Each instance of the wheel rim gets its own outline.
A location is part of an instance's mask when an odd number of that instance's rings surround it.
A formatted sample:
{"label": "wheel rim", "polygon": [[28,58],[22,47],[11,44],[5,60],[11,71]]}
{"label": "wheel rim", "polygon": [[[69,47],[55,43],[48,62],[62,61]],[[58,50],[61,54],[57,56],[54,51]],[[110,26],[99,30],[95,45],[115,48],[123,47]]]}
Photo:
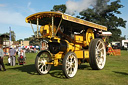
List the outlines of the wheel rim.
{"label": "wheel rim", "polygon": [[105,46],[103,41],[99,40],[96,45],[96,61],[97,65],[101,70],[104,66],[106,61],[106,53]]}
{"label": "wheel rim", "polygon": [[41,73],[44,74],[48,73],[48,72],[50,69],[50,65],[46,63],[50,61],[50,57],[48,53],[44,52],[45,53],[42,53],[38,59],[38,68]]}
{"label": "wheel rim", "polygon": [[66,62],[66,70],[67,74],[69,77],[73,77],[76,73],[77,72],[78,62],[76,56],[73,54],[71,54],[67,57]]}

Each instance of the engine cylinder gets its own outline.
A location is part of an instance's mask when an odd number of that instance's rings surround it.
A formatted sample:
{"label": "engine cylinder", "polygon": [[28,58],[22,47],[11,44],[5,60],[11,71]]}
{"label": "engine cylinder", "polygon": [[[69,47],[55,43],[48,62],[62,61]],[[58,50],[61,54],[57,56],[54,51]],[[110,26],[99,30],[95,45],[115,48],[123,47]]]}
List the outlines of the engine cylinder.
{"label": "engine cylinder", "polygon": [[68,51],[67,50],[67,42],[60,40],[60,43],[56,42],[50,42],[48,43],[50,52],[54,54],[56,54],[61,51],[64,52]]}

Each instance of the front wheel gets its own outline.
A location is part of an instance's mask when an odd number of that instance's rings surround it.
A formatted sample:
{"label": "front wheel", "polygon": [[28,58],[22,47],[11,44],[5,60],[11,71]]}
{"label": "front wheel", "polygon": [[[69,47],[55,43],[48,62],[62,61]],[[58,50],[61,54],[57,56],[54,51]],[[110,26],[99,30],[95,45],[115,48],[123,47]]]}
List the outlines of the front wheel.
{"label": "front wheel", "polygon": [[51,64],[46,64],[52,60],[51,57],[50,53],[49,52],[44,50],[44,51],[39,52],[37,56],[36,55],[35,64],[37,72],[41,75],[43,74],[47,74],[51,68]]}
{"label": "front wheel", "polygon": [[106,60],[106,50],[105,45],[102,39],[95,39],[91,40],[91,42],[89,48],[89,63],[92,69],[96,70],[100,70],[104,68]]}
{"label": "front wheel", "polygon": [[78,60],[75,54],[76,53],[70,52],[69,52],[64,56],[62,68],[64,74],[66,78],[70,78],[74,77],[77,71],[78,67]]}

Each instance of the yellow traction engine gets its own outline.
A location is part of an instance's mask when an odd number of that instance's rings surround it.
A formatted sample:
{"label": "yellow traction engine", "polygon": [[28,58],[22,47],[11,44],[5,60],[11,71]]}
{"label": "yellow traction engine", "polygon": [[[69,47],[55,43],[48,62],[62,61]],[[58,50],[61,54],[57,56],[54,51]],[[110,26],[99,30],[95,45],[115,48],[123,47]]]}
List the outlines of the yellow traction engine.
{"label": "yellow traction engine", "polygon": [[73,17],[69,15],[58,12],[41,12],[30,15],[26,18],[26,22],[31,24],[31,25],[34,33],[34,30],[32,24],[36,24],[37,26],[37,34],[35,35],[37,39],[39,39],[41,43],[41,50],[37,55],[35,61],[35,65],[38,73],[41,74],[47,74],[50,70],[52,65],[56,66],[61,65],[62,65],[62,69],[64,74],[66,78],[70,78],[74,77],[77,72],[78,66],[79,65],[81,65],[81,63],[85,63],[85,62],[89,63],[92,69],[99,70],[104,68],[106,60],[106,50],[104,42],[101,38],[103,38],[99,35],[102,34],[102,31],[107,31],[107,28],[104,26],[100,25],[87,21]]}

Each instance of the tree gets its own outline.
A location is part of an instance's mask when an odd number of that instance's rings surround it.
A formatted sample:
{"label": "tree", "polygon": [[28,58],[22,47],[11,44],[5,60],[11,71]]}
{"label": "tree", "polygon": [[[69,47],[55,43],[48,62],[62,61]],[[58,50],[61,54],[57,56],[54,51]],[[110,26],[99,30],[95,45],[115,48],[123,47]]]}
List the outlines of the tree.
{"label": "tree", "polygon": [[50,11],[61,11],[59,12],[65,13],[66,9],[66,7],[63,3],[62,5],[54,5],[53,9]]}
{"label": "tree", "polygon": [[108,31],[111,31],[113,35],[110,37],[110,40],[113,41],[119,40],[121,34],[121,30],[118,28],[121,27],[125,28],[126,24],[126,21],[121,18],[116,16],[117,14],[121,14],[121,11],[120,13],[119,8],[123,8],[124,6],[118,3],[120,3],[120,0],[114,1],[109,4],[111,5],[107,5],[107,3],[111,0],[97,0],[96,6],[91,9],[91,8],[88,9],[81,12],[80,13],[81,16],[79,16],[80,18],[85,20],[92,21],[92,22],[106,26],[108,29]]}
{"label": "tree", "polygon": [[23,39],[20,39],[16,41],[20,43],[22,40],[23,42]]}
{"label": "tree", "polygon": [[[23,39],[29,41],[29,44],[32,45],[39,45],[40,44],[40,40],[35,38],[36,35],[37,37],[37,31],[34,32],[35,35],[32,35],[32,37],[26,38]],[[38,37],[41,37],[41,35],[39,31],[38,30],[39,35],[38,33]]]}
{"label": "tree", "polygon": [[[15,41],[16,36],[14,31],[11,31],[11,40],[14,41]],[[10,33],[6,32],[5,35],[6,33],[9,37],[10,35]]]}

